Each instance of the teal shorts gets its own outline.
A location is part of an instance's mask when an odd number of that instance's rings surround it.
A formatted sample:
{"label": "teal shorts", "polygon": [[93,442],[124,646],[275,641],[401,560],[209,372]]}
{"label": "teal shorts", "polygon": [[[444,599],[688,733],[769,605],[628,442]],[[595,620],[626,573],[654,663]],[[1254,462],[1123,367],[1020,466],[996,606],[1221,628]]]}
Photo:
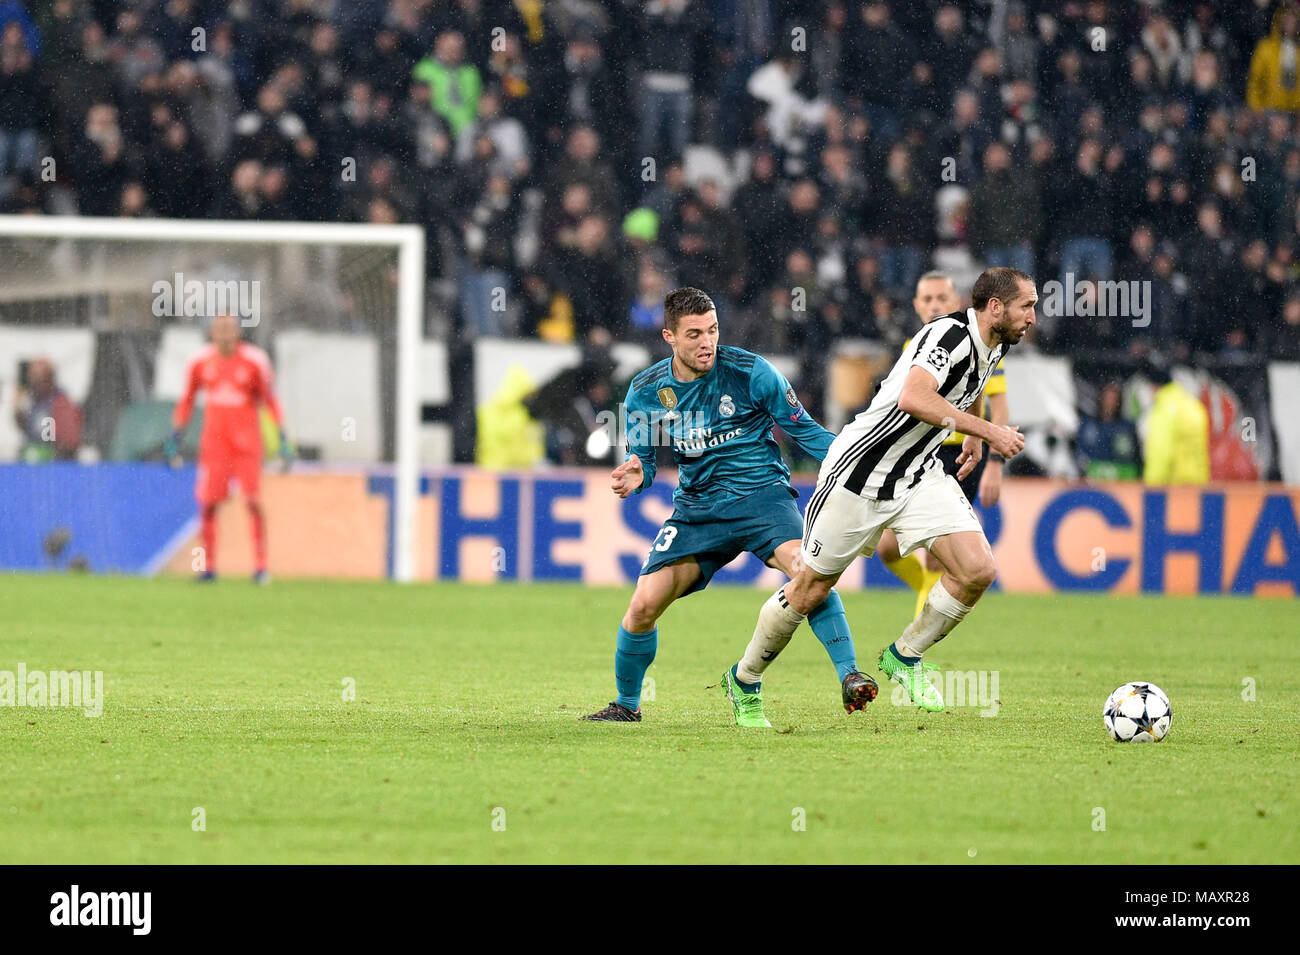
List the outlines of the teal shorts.
{"label": "teal shorts", "polygon": [[642,576],[687,557],[695,557],[701,572],[699,579],[682,596],[704,589],[716,572],[744,552],[750,552],[766,563],[780,544],[793,540],[800,541],[803,535],[803,519],[795,500],[797,492],[787,484],[771,486],[722,505],[706,509],[677,506],[672,515],[662,526],[640,571]]}

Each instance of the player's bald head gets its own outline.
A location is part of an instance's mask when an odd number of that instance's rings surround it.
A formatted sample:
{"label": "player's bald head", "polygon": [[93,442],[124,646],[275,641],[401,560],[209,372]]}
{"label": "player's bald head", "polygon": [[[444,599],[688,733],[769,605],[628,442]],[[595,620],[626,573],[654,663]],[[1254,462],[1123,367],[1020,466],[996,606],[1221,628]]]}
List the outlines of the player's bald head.
{"label": "player's bald head", "polygon": [[961,307],[961,301],[952,278],[948,274],[941,271],[932,271],[924,274],[917,281],[913,303],[914,310],[923,323],[927,323],[938,317],[955,311]]}
{"label": "player's bald head", "polygon": [[221,351],[228,354],[239,341],[241,328],[240,320],[235,316],[228,314],[219,314],[212,319],[209,328],[209,335],[213,343]]}

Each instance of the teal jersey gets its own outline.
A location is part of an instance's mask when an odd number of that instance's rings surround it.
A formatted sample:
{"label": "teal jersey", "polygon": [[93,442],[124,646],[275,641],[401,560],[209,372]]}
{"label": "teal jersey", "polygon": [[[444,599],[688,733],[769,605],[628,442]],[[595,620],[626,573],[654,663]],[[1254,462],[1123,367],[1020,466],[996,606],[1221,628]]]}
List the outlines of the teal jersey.
{"label": "teal jersey", "polygon": [[684,382],[673,377],[670,357],[655,364],[632,379],[625,402],[627,417],[627,456],[638,455],[645,473],[640,491],[651,485],[656,471],[654,440],[662,433],[670,442],[680,474],[673,504],[690,508],[712,508],[777,484],[789,486],[789,472],[772,431],[777,423],[807,455],[822,461],[834,437],[807,414],[786,378],[762,357],[735,347],[721,346],[711,371],[694,381]]}

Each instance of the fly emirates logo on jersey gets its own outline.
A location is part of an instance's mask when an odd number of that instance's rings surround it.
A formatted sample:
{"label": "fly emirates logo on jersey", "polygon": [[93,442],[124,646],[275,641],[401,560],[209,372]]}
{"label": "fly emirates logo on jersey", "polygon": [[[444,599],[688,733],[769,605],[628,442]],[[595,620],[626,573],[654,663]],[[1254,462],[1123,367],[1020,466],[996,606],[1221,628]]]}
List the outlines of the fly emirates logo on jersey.
{"label": "fly emirates logo on jersey", "polygon": [[699,457],[708,449],[720,446],[743,433],[744,427],[738,427],[718,434],[714,433],[714,428],[710,427],[700,428],[693,427],[687,430],[685,436],[674,441],[674,449],[685,457],[692,458]]}

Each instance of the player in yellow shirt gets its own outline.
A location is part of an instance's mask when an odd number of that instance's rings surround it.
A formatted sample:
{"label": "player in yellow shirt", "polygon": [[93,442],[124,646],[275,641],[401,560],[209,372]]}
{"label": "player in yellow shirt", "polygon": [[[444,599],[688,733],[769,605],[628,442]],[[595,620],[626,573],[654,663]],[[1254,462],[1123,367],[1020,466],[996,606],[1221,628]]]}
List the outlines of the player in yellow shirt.
{"label": "player in yellow shirt", "polygon": [[[882,563],[917,593],[917,615],[919,615],[929,591],[943,572],[922,548],[905,557],[900,557],[897,540],[892,531],[885,530],[876,549]],[[939,270],[924,273],[918,280],[912,306],[923,324],[961,309],[961,301],[951,277]],[[977,500],[985,507],[992,507],[1001,495],[1002,459],[990,453],[987,458],[982,456],[974,470],[958,483],[972,504]],[[997,425],[1006,426],[1009,418],[1004,370],[998,366],[986,385],[984,406],[977,412]],[[956,477],[958,470],[957,460],[965,436],[954,431],[939,448],[938,455],[946,472]]]}

